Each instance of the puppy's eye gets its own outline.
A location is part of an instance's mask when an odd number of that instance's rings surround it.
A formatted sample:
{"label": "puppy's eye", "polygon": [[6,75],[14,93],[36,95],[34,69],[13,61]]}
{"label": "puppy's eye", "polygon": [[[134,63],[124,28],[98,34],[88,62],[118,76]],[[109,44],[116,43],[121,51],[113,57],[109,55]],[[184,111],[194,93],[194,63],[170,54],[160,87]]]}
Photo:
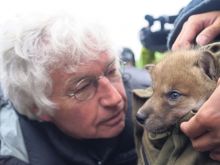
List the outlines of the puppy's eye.
{"label": "puppy's eye", "polygon": [[181,96],[183,95],[177,91],[171,91],[169,92],[168,92],[166,96],[167,96],[168,99],[175,101],[176,100]]}

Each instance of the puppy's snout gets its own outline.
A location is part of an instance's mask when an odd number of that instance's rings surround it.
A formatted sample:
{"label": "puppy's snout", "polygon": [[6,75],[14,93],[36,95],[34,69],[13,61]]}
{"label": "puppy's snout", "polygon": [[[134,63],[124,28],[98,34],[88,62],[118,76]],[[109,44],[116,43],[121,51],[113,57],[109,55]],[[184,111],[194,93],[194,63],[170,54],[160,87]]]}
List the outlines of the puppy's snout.
{"label": "puppy's snout", "polygon": [[144,124],[146,119],[146,115],[142,113],[137,113],[136,116],[136,121],[141,124],[143,125]]}

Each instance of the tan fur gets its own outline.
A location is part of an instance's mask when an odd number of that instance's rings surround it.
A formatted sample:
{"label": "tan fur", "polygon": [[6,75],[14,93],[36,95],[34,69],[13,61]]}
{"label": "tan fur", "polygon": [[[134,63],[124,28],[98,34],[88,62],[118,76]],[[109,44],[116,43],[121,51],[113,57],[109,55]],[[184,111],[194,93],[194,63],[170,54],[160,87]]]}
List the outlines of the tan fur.
{"label": "tan fur", "polygon": [[170,128],[173,125],[188,112],[192,110],[198,110],[200,106],[204,103],[211,94],[216,87],[218,76],[219,78],[219,66],[217,61],[213,54],[203,49],[196,49],[192,50],[182,50],[174,52],[169,52],[165,54],[164,59],[154,66],[150,65],[145,68],[149,69],[152,77],[153,87],[153,93],[152,95],[139,110],[137,114],[137,120],[150,132],[163,132]]}

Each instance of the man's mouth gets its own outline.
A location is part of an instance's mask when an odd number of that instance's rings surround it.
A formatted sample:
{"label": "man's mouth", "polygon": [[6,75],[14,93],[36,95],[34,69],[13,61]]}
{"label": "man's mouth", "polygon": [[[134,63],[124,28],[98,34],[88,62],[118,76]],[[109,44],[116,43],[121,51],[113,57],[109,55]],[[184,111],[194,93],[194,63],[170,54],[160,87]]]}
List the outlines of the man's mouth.
{"label": "man's mouth", "polygon": [[114,126],[118,124],[123,120],[124,120],[125,115],[124,112],[125,111],[120,111],[111,117],[107,119],[102,122],[104,125],[110,126]]}

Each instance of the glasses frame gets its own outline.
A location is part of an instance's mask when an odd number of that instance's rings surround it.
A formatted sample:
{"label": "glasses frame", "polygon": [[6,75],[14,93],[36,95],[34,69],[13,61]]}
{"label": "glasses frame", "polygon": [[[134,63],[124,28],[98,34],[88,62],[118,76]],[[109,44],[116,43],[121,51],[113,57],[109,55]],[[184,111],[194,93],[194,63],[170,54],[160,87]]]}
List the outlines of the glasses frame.
{"label": "glasses frame", "polygon": [[[118,80],[122,78],[123,66],[127,63],[123,62],[125,61],[119,60],[120,64],[120,67],[118,67],[116,63],[116,59],[113,59],[107,66],[104,72],[101,74],[97,76],[89,76],[85,77],[77,82],[74,88],[71,92],[68,92],[67,96],[72,97],[79,101],[85,101],[93,98],[97,91],[98,86],[99,84],[99,80],[104,77],[105,77],[111,82],[112,82],[111,78],[107,77],[110,75],[108,75],[111,69],[112,64],[113,65],[116,65],[116,69],[119,73],[118,74],[116,73],[113,78],[115,78],[115,80]],[[79,92],[76,90],[78,86],[79,86],[84,82],[88,82],[88,89],[89,87],[91,92],[90,94],[89,92],[87,96],[85,91],[86,94],[82,95],[83,94],[83,90],[82,92]],[[86,87],[87,89],[87,86]]]}

